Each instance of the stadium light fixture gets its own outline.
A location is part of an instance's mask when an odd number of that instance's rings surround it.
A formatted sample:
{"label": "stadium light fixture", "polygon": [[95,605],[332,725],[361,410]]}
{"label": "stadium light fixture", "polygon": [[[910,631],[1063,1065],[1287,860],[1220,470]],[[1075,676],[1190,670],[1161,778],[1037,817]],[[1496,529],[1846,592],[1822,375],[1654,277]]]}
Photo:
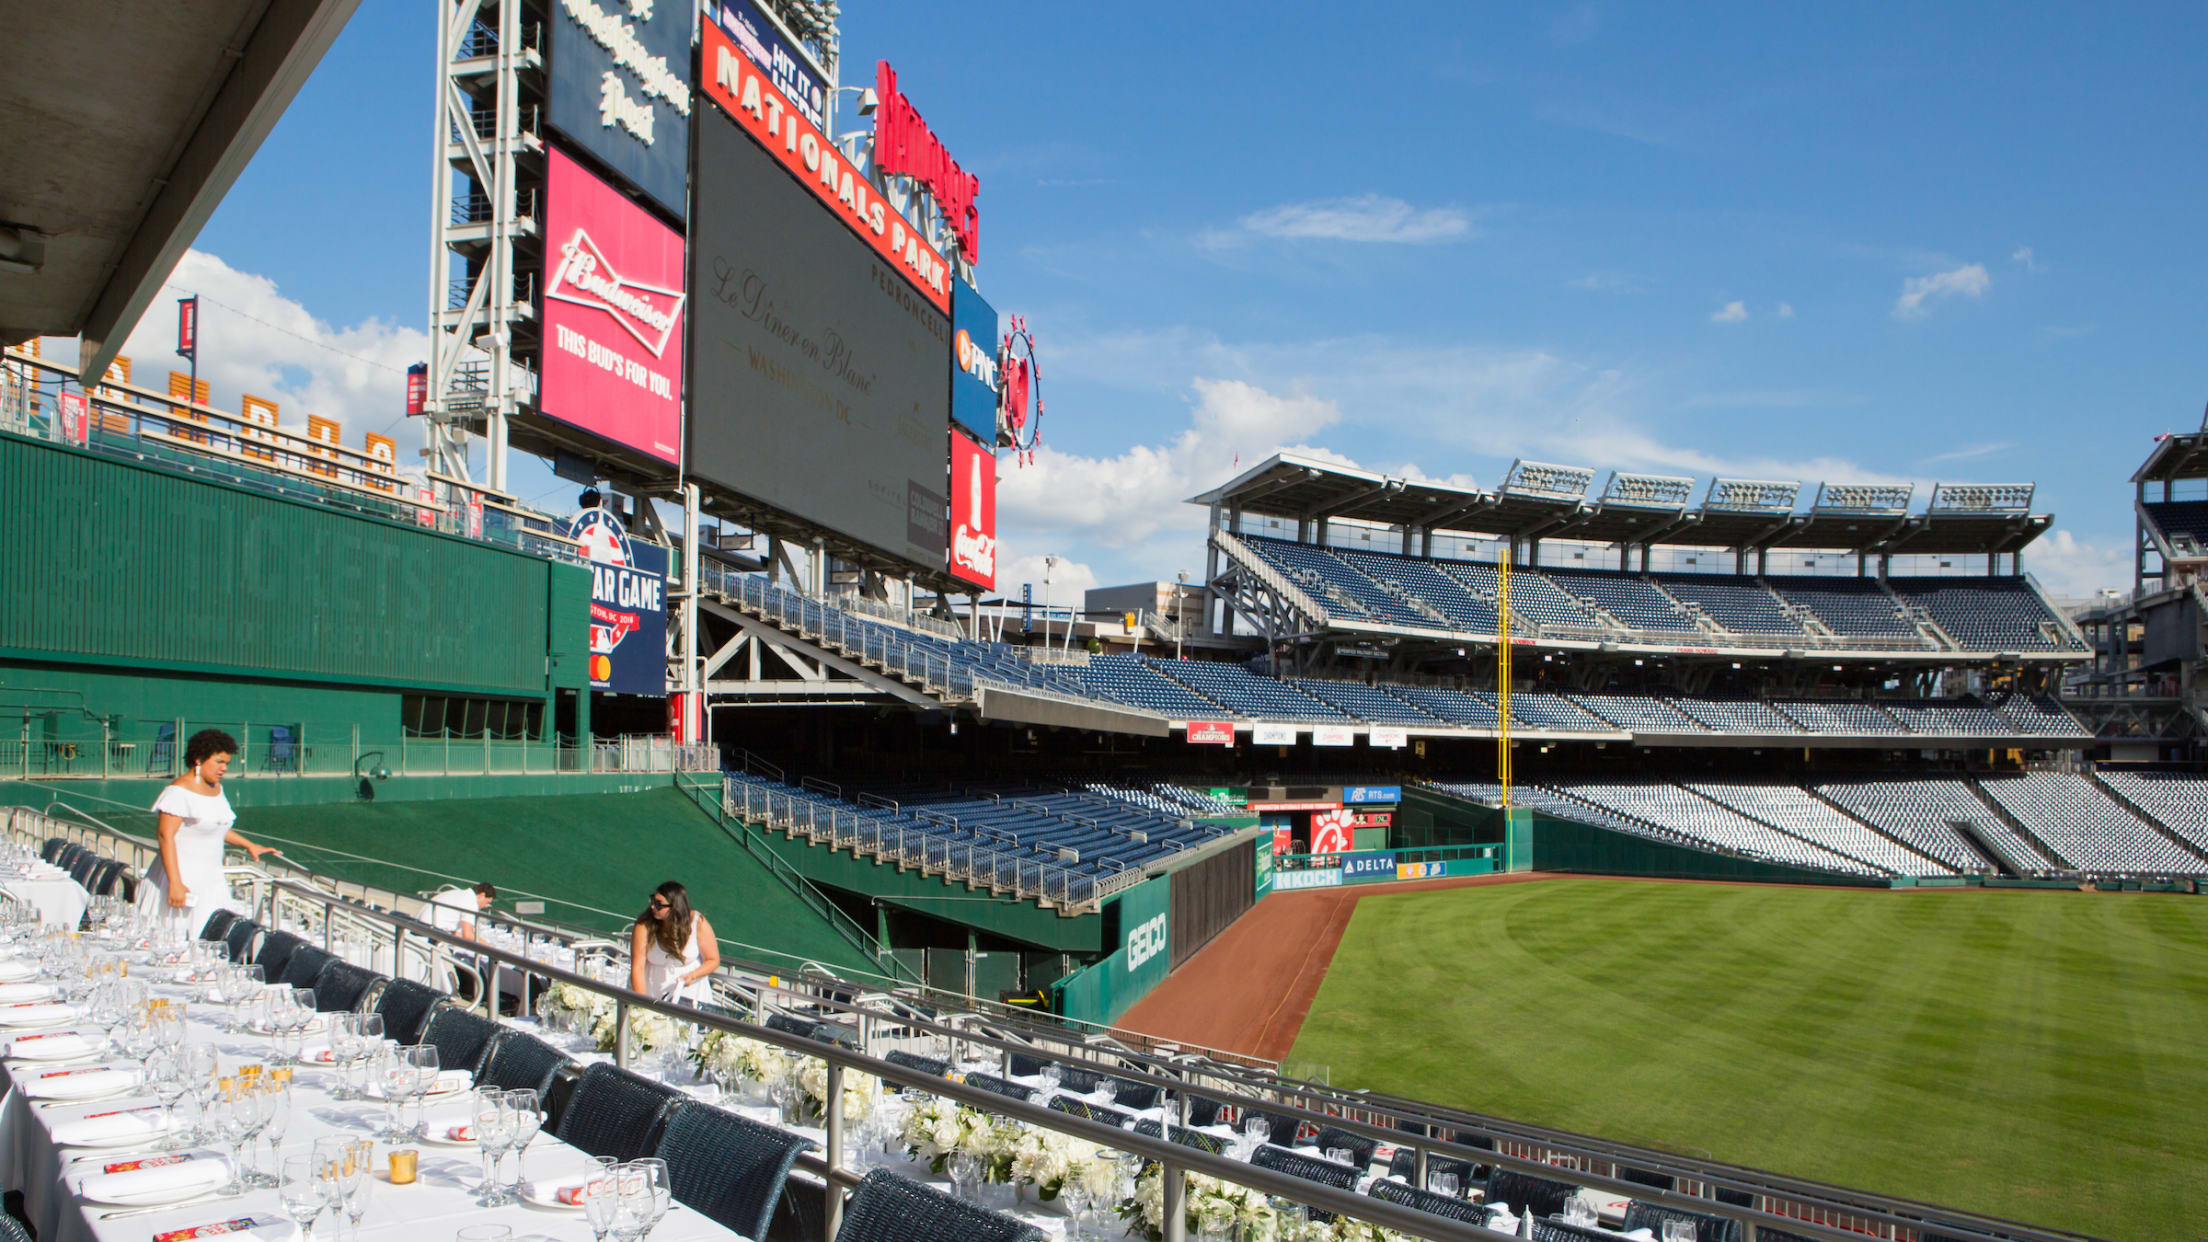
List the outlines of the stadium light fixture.
{"label": "stadium light fixture", "polygon": [[2006,484],[1943,484],[1935,485],[1929,511],[1936,513],[2029,513],[2036,485],[2028,483]]}
{"label": "stadium light fixture", "polygon": [[838,93],[856,93],[859,97],[857,112],[862,116],[873,116],[879,108],[879,96],[872,86],[842,86],[837,88]]}
{"label": "stadium light fixture", "polygon": [[1781,481],[1714,478],[1702,506],[1705,510],[1716,511],[1779,514],[1792,512],[1801,484],[1796,481]]}

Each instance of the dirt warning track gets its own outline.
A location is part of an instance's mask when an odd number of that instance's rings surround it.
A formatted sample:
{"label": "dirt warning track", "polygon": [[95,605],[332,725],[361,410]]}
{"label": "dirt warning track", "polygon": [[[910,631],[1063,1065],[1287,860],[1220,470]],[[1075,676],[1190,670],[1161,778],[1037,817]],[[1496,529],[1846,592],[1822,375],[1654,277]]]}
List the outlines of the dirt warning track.
{"label": "dirt warning track", "polygon": [[1390,883],[1278,893],[1266,897],[1127,1012],[1115,1025],[1158,1038],[1276,1061],[1288,1055],[1359,900],[1370,895],[1532,881],[1543,876],[1519,874],[1408,883]]}

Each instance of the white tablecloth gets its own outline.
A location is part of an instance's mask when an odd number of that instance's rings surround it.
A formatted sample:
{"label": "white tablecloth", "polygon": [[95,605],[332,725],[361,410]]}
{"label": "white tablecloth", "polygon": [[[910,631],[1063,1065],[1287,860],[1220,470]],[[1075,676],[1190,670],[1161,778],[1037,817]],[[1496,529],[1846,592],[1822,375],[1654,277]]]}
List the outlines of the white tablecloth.
{"label": "white tablecloth", "polygon": [[[0,1101],[0,1176],[24,1190],[26,1214],[42,1242],[139,1242],[157,1232],[242,1217],[283,1218],[274,1190],[254,1189],[237,1198],[206,1202],[108,1221],[97,1219],[108,1208],[83,1204],[61,1184],[62,1160],[81,1153],[60,1151],[52,1138],[51,1127],[91,1112],[135,1106],[151,1098],[141,1096],[39,1109],[11,1084]],[[362,1241],[414,1242],[445,1238],[465,1225],[492,1222],[512,1225],[517,1239],[556,1239],[579,1242],[590,1234],[582,1214],[515,1205],[492,1209],[475,1206],[482,1161],[473,1149],[407,1144],[419,1152],[420,1177],[415,1185],[394,1187],[381,1177],[392,1145],[378,1141],[375,1158],[380,1175],[361,1229]],[[379,1104],[333,1100],[329,1095],[330,1071],[298,1068],[282,1154],[305,1153],[321,1135],[370,1136],[383,1110]],[[244,1062],[273,1063],[267,1039],[221,1033],[192,1006],[188,1010],[189,1041],[216,1046],[225,1069]],[[592,1167],[590,1158],[546,1133],[526,1153],[526,1176],[539,1182],[580,1174]],[[654,1242],[741,1242],[737,1235],[695,1211],[678,1204],[653,1232]],[[446,1109],[460,1109],[465,1095],[445,1099]],[[261,1144],[262,1170],[273,1171],[271,1158]],[[440,1102],[430,1101],[430,1117],[435,1123]],[[504,1168],[511,1178],[515,1165],[510,1155]],[[325,1217],[319,1228],[328,1237],[331,1223]],[[157,985],[155,994],[183,995]]]}
{"label": "white tablecloth", "polygon": [[64,873],[49,877],[25,878],[10,876],[0,880],[0,890],[37,910],[44,925],[74,928],[80,925],[90,901],[90,895],[84,887]]}

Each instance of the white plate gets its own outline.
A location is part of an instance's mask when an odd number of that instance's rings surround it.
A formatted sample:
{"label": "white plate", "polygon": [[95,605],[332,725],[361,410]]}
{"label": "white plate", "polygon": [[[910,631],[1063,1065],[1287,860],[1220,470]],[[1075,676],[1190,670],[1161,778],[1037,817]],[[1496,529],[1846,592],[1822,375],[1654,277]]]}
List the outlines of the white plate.
{"label": "white plate", "polygon": [[221,1178],[210,1181],[205,1180],[190,1185],[140,1193],[112,1194],[97,1197],[80,1191],[80,1195],[88,1202],[116,1206],[155,1206],[178,1203],[201,1198],[218,1190],[229,1181],[226,1170]]}
{"label": "white plate", "polygon": [[166,1140],[169,1132],[164,1129],[148,1133],[128,1133],[97,1141],[78,1141],[65,1144],[69,1149],[99,1150],[131,1146],[141,1146]]}
{"label": "white plate", "polygon": [[566,1213],[582,1213],[586,1211],[586,1203],[569,1204],[560,1202],[556,1196],[559,1191],[585,1184],[590,1179],[583,1176],[575,1176],[544,1183],[530,1182],[523,1185],[519,1197],[520,1201],[532,1207]]}
{"label": "white plate", "polygon": [[334,1059],[331,1049],[326,1045],[316,1045],[303,1048],[296,1062],[303,1066],[318,1068],[334,1069],[338,1064]]}
{"label": "white plate", "polygon": [[57,1039],[34,1039],[26,1043],[18,1041],[10,1047],[8,1059],[29,1062],[64,1061],[94,1057],[105,1046],[104,1041],[96,1047],[90,1038],[84,1038],[75,1043]]}
{"label": "white plate", "polygon": [[471,1124],[466,1117],[450,1116],[440,1118],[432,1116],[425,1122],[425,1136],[421,1141],[429,1145],[442,1147],[474,1149],[478,1147],[474,1140],[455,1140],[447,1137],[447,1132],[455,1126]]}

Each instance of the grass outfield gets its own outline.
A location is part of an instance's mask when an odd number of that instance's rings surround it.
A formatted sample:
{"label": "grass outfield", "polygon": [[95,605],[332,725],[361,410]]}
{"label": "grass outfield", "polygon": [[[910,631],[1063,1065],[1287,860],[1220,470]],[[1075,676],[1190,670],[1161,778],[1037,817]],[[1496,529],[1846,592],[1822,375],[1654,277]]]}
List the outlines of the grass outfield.
{"label": "grass outfield", "polygon": [[2017,891],[1859,891],[1568,878],[1534,883],[1369,897],[1360,901],[1292,1054],[1330,1065],[1335,1086],[1382,1090],[1610,1138],[1703,1151],[1717,1159],[2116,1239],[2208,1237],[2208,898]]}

